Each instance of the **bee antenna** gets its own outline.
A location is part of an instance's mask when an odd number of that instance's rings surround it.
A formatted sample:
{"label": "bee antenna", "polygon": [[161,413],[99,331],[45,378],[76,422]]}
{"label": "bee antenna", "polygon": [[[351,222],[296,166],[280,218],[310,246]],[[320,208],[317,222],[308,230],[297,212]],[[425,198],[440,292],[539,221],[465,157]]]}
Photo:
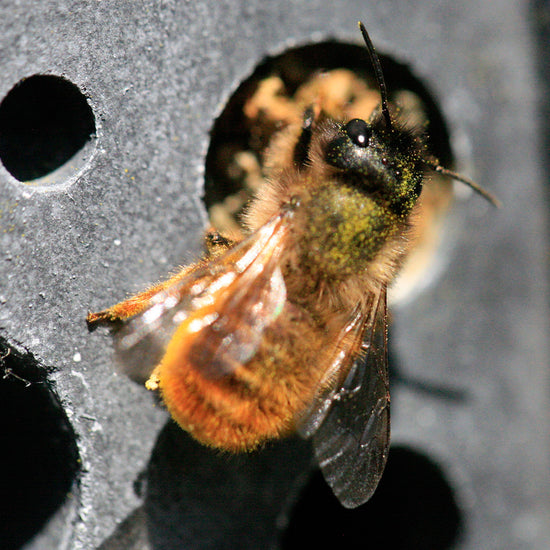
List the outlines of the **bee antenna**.
{"label": "bee antenna", "polygon": [[501,202],[492,194],[473,181],[455,172],[440,166],[439,164],[427,162],[427,167],[438,173],[451,178],[467,185],[474,191],[480,195],[497,208],[501,208]]}
{"label": "bee antenna", "polygon": [[359,20],[358,25],[363,37],[365,43],[375,72],[375,76],[380,90],[382,113],[386,121],[388,129],[392,129],[392,123],[388,105],[388,101],[387,90],[379,58],[376,52],[373,44],[363,23]]}

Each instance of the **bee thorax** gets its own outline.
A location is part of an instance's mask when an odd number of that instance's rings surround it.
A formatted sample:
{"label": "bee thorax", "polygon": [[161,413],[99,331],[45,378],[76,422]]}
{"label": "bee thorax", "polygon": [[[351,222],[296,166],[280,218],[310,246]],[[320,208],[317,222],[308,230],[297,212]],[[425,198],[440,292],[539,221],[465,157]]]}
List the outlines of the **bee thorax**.
{"label": "bee thorax", "polygon": [[[297,237],[302,262],[313,271],[317,270],[328,277],[339,279],[360,274],[372,267],[378,260],[387,243],[406,231],[406,219],[398,215],[385,205],[379,203],[371,197],[352,187],[343,185],[339,182],[330,182],[317,188],[300,208],[298,226],[303,229]],[[400,254],[399,249],[395,251],[396,261]]]}

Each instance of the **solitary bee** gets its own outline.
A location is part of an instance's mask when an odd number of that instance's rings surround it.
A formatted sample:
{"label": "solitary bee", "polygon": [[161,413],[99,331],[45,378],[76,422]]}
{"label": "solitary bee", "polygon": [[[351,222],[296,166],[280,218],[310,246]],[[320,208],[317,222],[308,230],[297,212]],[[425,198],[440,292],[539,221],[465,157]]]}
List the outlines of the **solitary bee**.
{"label": "solitary bee", "polygon": [[270,176],[250,203],[245,214],[245,236],[234,240],[213,231],[206,236],[207,255],[170,279],[99,313],[89,313],[87,320],[90,329],[102,324],[114,325],[115,348],[121,361],[150,373],[146,387],[159,390],[168,409],[180,426],[203,444],[233,452],[248,451],[295,431],[311,439],[324,477],[344,507],[355,507],[367,501],[375,490],[387,460],[390,436],[386,290],[403,261],[426,171],[437,171],[465,183],[496,205],[496,200],[474,183],[441,167],[429,153],[422,133],[399,123],[391,112],[380,62],[363,23],[358,23],[376,74],[381,101],[368,120],[334,120],[315,104],[306,108],[301,122],[273,147]]}

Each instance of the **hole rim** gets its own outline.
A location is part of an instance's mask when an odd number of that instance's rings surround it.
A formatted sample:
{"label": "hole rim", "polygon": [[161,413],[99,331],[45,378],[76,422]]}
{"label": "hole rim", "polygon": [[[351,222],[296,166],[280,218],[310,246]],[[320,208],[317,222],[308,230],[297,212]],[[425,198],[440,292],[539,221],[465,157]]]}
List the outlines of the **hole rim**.
{"label": "hole rim", "polygon": [[[0,171],[8,181],[17,186],[31,190],[43,192],[65,190],[81,178],[92,166],[98,151],[100,132],[100,117],[96,114],[92,100],[85,87],[79,85],[68,79],[66,75],[40,72],[22,77],[9,89],[0,102]],[[25,167],[24,156],[13,160],[13,148],[25,149],[25,141],[14,135],[17,116],[25,109],[25,101],[36,102],[32,111],[24,116],[30,117],[42,107],[51,107],[53,102],[58,101],[57,108],[62,110],[68,107],[63,103],[67,97],[69,102],[69,109],[60,116],[63,124],[51,126],[50,131],[63,133],[57,140],[66,148],[61,162],[55,163],[47,170],[39,165],[36,177],[25,177],[33,167]],[[44,121],[47,115],[38,113],[37,119],[40,123],[40,131],[44,132]],[[28,121],[18,130],[22,133],[29,130]],[[34,143],[38,147],[45,144],[44,136]],[[81,120],[72,120],[71,117],[75,112],[81,116]],[[78,147],[70,144],[76,133]],[[43,91],[47,92],[46,99],[38,97]],[[15,139],[15,145],[8,140]]]}
{"label": "hole rim", "polygon": [[[54,368],[42,366],[32,354],[10,340],[0,336],[0,388],[3,394],[2,407],[4,423],[1,437],[11,444],[4,447],[0,470],[5,473],[0,482],[8,494],[10,487],[17,487],[19,508],[14,508],[13,500],[6,504],[12,512],[7,516],[6,510],[1,514],[5,521],[0,524],[1,538],[6,549],[16,549],[46,534],[49,524],[57,526],[59,519],[73,517],[79,505],[81,462],[76,433],[66,414],[50,375],[54,372]],[[24,468],[33,457],[43,460],[32,460],[35,469],[30,472]],[[11,447],[16,452],[10,455],[5,452]],[[15,521],[23,516],[24,520]]]}

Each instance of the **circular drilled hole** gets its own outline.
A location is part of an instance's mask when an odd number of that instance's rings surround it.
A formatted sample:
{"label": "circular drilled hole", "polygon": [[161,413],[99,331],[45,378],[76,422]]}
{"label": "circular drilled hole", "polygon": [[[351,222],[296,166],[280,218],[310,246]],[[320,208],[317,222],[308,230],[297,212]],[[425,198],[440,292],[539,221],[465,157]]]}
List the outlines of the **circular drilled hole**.
{"label": "circular drilled hole", "polygon": [[459,536],[462,524],[462,518],[452,490],[438,465],[424,455],[407,448],[392,447],[383,477],[372,499],[358,508],[351,510],[344,509],[333,495],[319,472],[315,474],[305,488],[291,513],[287,527],[283,534],[281,547],[285,550],[299,548],[383,548],[389,550],[444,550],[452,548]]}
{"label": "circular drilled hole", "polygon": [[[296,482],[296,478],[309,469],[311,458],[309,443],[299,438],[289,438],[267,446],[260,451],[243,454],[219,453],[195,441],[171,420],[159,434],[143,483],[147,528],[152,548],[178,549],[182,548],[241,549],[272,548],[272,541],[277,536],[276,520]],[[106,546],[105,550],[118,548],[113,542],[113,546]]]}
{"label": "circular drilled hole", "polygon": [[39,366],[30,354],[22,354],[0,339],[0,449],[0,520],[0,539],[4,550],[17,549],[39,532],[49,518],[61,508],[70,490],[74,488],[79,468],[79,461],[75,435],[59,401],[48,381],[48,370]]}
{"label": "circular drilled hole", "polygon": [[[96,130],[94,116],[85,96],[76,85],[61,77],[49,75],[34,75],[20,81],[8,93],[0,104],[0,159],[7,170],[19,181],[27,182],[44,178],[62,167],[67,167],[54,179],[59,180],[65,179],[78,172],[91,152],[92,142]],[[52,180],[42,182],[45,184],[57,182]]]}
{"label": "circular drilled hole", "polygon": [[[312,104],[319,106],[333,118],[346,120],[360,118],[367,120],[380,101],[379,88],[372,74],[371,63],[364,47],[331,41],[292,49],[263,61],[249,78],[243,82],[232,96],[212,129],[212,138],[206,161],[204,201],[209,212],[211,225],[223,234],[238,235],[241,229],[241,216],[248,202],[262,184],[273,158],[265,153],[281,131],[292,125],[301,123],[305,109]],[[448,136],[442,117],[428,91],[412,74],[406,66],[381,55],[381,60],[391,102],[400,107],[399,119],[410,125],[425,128],[429,150],[445,167],[450,165],[451,157]],[[408,297],[412,290],[425,284],[427,270],[440,243],[441,228],[452,193],[451,182],[433,173],[422,193],[421,202],[422,213],[415,220],[415,244],[403,267],[400,286],[393,290],[393,297],[400,299]]]}

